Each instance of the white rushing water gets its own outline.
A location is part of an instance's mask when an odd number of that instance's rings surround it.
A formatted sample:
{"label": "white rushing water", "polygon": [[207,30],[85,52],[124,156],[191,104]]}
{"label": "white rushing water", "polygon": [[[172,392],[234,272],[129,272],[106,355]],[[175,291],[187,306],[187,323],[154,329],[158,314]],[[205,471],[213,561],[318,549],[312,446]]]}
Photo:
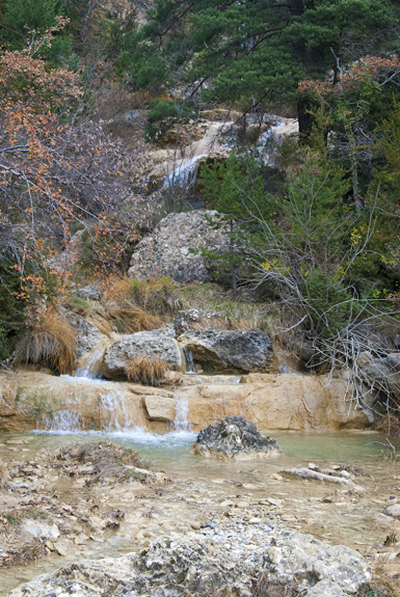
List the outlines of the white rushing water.
{"label": "white rushing water", "polygon": [[97,349],[88,354],[84,360],[84,364],[78,367],[76,371],[74,376],[79,378],[96,379],[101,379],[102,375],[101,374],[100,366],[102,359],[104,350],[100,349]]}
{"label": "white rushing water", "polygon": [[188,400],[187,395],[183,394],[177,399],[176,406],[176,413],[174,423],[174,430],[177,432],[189,432],[192,428],[192,424],[188,420],[189,411]]}
{"label": "white rushing water", "polygon": [[191,185],[195,183],[199,164],[202,159],[208,156],[205,154],[200,154],[188,159],[179,161],[177,165],[165,179],[162,188],[176,187],[189,189]]}
{"label": "white rushing water", "polygon": [[[68,376],[63,376],[76,383],[76,390],[65,395],[64,408],[50,413],[38,425],[37,432],[55,435],[95,435],[126,440],[135,444],[153,446],[175,447],[193,442],[196,434],[192,432],[192,424],[188,421],[189,410],[187,394],[176,395],[176,414],[169,433],[157,434],[150,432],[138,425],[136,421],[130,419],[125,394],[117,388],[115,382]],[[99,394],[98,409],[100,429],[87,429],[79,411],[79,404],[81,400],[81,392],[85,385],[91,383],[95,383],[101,386],[103,390]]]}
{"label": "white rushing water", "polygon": [[192,351],[186,347],[182,347],[182,352],[184,356],[185,366],[185,374],[196,374],[195,368]]}

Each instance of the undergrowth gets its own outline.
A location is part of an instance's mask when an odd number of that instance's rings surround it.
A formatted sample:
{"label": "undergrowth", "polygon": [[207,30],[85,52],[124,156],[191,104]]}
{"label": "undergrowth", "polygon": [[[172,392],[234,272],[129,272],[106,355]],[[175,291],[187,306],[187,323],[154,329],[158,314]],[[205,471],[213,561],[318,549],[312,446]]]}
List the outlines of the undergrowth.
{"label": "undergrowth", "polygon": [[182,301],[188,304],[188,308],[202,308],[220,313],[230,320],[233,329],[253,329],[257,328],[266,331],[272,327],[272,322],[276,315],[273,308],[267,310],[266,305],[261,305],[255,302],[253,297],[243,293],[233,300],[230,292],[225,290],[217,284],[213,283],[190,283],[180,287],[178,291]]}
{"label": "undergrowth", "polygon": [[178,311],[186,306],[180,295],[177,285],[167,276],[157,279],[151,279],[147,282],[135,280],[131,280],[125,277],[115,282],[109,297],[119,303],[127,302],[141,308],[145,311],[155,315],[172,318]]}
{"label": "undergrowth", "polygon": [[166,323],[164,319],[147,311],[140,307],[130,303],[127,300],[122,303],[113,302],[105,305],[104,315],[110,323],[115,331],[119,333],[125,333],[129,334],[141,331],[149,331],[163,327]]}

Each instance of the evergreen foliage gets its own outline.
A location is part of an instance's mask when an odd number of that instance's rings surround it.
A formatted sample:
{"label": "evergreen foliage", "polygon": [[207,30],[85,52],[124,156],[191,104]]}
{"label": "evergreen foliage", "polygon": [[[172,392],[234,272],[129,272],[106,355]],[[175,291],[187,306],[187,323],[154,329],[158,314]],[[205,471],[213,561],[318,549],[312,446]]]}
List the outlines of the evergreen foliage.
{"label": "evergreen foliage", "polygon": [[149,22],[136,32],[135,43],[126,51],[133,66],[129,72],[137,87],[150,89],[152,85],[151,77],[144,77],[143,73],[157,72],[157,83],[163,82],[169,85],[187,84],[189,96],[204,88],[203,97],[206,101],[236,102],[248,108],[274,102],[297,101],[296,92],[298,82],[305,77],[323,77],[328,69],[332,69],[334,78],[343,66],[365,54],[381,53],[398,49],[399,43],[395,25],[399,10],[396,5],[388,0],[377,3],[372,0],[322,0],[313,1],[290,0],[286,3],[277,3],[273,0],[222,3],[218,0],[200,0],[196,3],[183,0],[155,0],[154,7],[149,14]]}

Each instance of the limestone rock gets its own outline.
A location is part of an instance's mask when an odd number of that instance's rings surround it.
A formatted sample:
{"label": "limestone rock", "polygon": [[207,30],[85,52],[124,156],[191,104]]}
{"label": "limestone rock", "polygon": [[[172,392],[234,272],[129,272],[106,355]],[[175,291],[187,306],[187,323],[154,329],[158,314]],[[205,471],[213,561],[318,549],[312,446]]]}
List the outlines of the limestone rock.
{"label": "limestone rock", "polygon": [[167,432],[169,422],[150,419],[144,401],[145,396],[159,396],[176,400],[183,394],[188,406],[187,420],[193,430],[198,432],[218,418],[239,413],[256,424],[261,433],[269,433],[275,430],[286,430],[312,432],[333,432],[351,429],[363,429],[368,423],[366,415],[354,405],[350,407],[345,397],[348,386],[346,380],[317,376],[282,374],[251,374],[235,378],[225,378],[222,386],[220,376],[187,376],[190,380],[199,378],[202,383],[189,385],[175,391],[176,399],[171,391],[123,382],[116,384],[108,381],[84,377],[56,376],[24,370],[18,372],[6,371],[0,372],[0,431],[18,431],[32,429],[104,429],[109,430],[133,428],[139,426],[154,432]]}
{"label": "limestone rock", "polygon": [[44,541],[49,540],[55,541],[60,535],[59,529],[56,524],[50,525],[43,524],[38,522],[34,520],[26,520],[23,525],[24,529],[36,538],[38,538]]}
{"label": "limestone rock", "polygon": [[151,235],[147,236],[140,241],[132,257],[128,274],[131,279],[146,280],[152,277],[168,276],[180,283],[196,280],[208,282],[214,280],[212,269],[206,258],[199,253],[203,249],[213,250],[221,252],[229,250],[229,237],[219,230],[214,230],[210,224],[206,221],[205,216],[212,216],[216,212],[208,211],[194,211],[169,215],[160,222]]}
{"label": "limestone rock", "polygon": [[109,346],[104,354],[103,363],[103,372],[106,377],[113,380],[126,379],[125,368],[131,360],[136,358],[157,356],[166,361],[169,367],[174,370],[182,370],[182,355],[178,344],[174,337],[174,332],[168,327],[156,330],[139,332],[132,334],[127,334],[123,335]]}
{"label": "limestone rock", "polygon": [[192,351],[193,359],[202,365],[211,366],[216,372],[237,370],[242,371],[250,371],[265,370],[272,357],[272,344],[269,336],[260,330],[243,330],[229,331],[210,328],[188,330],[178,338],[187,350]]}
{"label": "limestone rock", "polygon": [[192,453],[207,457],[214,456],[218,458],[224,458],[247,459],[277,456],[281,454],[281,449],[275,440],[261,434],[257,429],[255,424],[240,416],[228,416],[220,421],[215,422],[200,432],[195,443],[191,449]]}
{"label": "limestone rock", "polygon": [[388,514],[393,517],[396,518],[400,519],[400,502],[399,504],[395,504],[387,508],[387,514]]}
{"label": "limestone rock", "polygon": [[144,402],[148,416],[150,420],[166,421],[170,422],[174,421],[176,413],[176,400],[170,397],[157,395],[153,396],[144,396]]}
{"label": "limestone rock", "polygon": [[209,323],[216,319],[221,320],[221,325],[225,322],[228,323],[227,318],[219,313],[202,309],[179,310],[175,317],[174,324],[177,336],[179,336],[188,330],[193,327],[200,328],[209,328],[213,326]]}
{"label": "limestone rock", "polygon": [[[172,397],[171,393],[159,388],[149,388],[128,383],[113,384],[107,381],[67,376],[59,377],[31,371],[21,371],[17,373],[9,372],[0,375],[0,392],[4,397],[0,402],[0,430],[9,431],[32,429],[82,430],[93,429],[126,429],[138,427],[149,428],[153,431],[165,431],[165,424],[155,422],[150,425],[142,401],[147,394]],[[1,405],[5,400],[7,409],[1,409]]]}
{"label": "limestone rock", "polygon": [[251,594],[252,582],[260,572],[265,572],[271,582],[290,583],[305,597],[344,597],[357,591],[362,584],[370,581],[371,575],[368,564],[356,551],[343,546],[331,546],[311,536],[277,528],[266,523],[260,524],[234,522],[221,527],[215,525],[196,531],[188,531],[184,536],[173,533],[159,538],[140,554],[130,554],[117,558],[107,558],[97,561],[80,561],[33,580],[12,591],[8,597],[44,597],[52,594],[56,595],[73,594],[82,597],[116,597],[122,594],[126,597],[153,595],[160,597],[177,597],[185,593],[193,595],[208,595],[223,591],[227,586],[234,594],[247,595]]}
{"label": "limestone rock", "polygon": [[77,345],[78,345],[77,356],[81,357],[89,353],[99,342],[107,338],[91,323],[78,314],[70,312],[67,315],[67,319],[70,324],[76,331]]}
{"label": "limestone rock", "polygon": [[76,289],[75,289],[72,294],[86,300],[90,300],[99,301],[100,299],[100,294],[97,285],[93,284],[80,288]]}

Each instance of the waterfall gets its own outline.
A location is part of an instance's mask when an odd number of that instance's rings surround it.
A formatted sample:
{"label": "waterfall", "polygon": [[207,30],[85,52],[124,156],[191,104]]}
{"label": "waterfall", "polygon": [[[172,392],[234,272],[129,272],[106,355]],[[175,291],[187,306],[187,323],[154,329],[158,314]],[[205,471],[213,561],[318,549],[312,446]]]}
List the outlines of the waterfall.
{"label": "waterfall", "polygon": [[[129,432],[138,426],[131,420],[129,416],[124,394],[118,388],[112,387],[112,382],[101,382],[97,380],[96,384],[104,384],[98,395],[97,402],[91,425],[94,426],[99,424],[101,432],[111,433],[112,432]],[[82,382],[80,381],[76,389],[66,394],[63,409],[51,412],[40,422],[46,431],[57,433],[76,433],[88,430],[88,424],[81,415],[79,406],[82,399]],[[78,379],[71,377],[70,379],[78,382]],[[87,384],[90,381],[86,377]]]}
{"label": "waterfall", "polygon": [[174,423],[174,430],[177,432],[190,432],[192,428],[192,424],[188,420],[189,408],[187,395],[183,394],[176,400],[176,411]]}
{"label": "waterfall", "polygon": [[182,160],[165,179],[162,187],[163,189],[171,187],[188,188],[195,182],[199,163],[203,158],[207,157],[206,154],[201,154],[186,160]]}
{"label": "waterfall", "polygon": [[282,143],[283,137],[279,130],[280,129],[285,126],[285,123],[279,121],[274,125],[270,126],[268,130],[261,134],[254,149],[256,155],[267,165],[273,168],[275,166],[277,150],[278,146]]}
{"label": "waterfall", "polygon": [[105,393],[100,395],[100,424],[103,431],[110,432],[114,431],[121,432],[127,432],[137,427],[129,418],[124,395],[117,389],[113,389]]}
{"label": "waterfall", "polygon": [[48,413],[48,416],[44,418],[42,422],[47,431],[57,433],[69,433],[78,431],[83,429],[83,425],[79,411],[80,393],[79,389],[76,390],[65,395],[65,409],[55,411]]}
{"label": "waterfall", "polygon": [[192,351],[186,347],[183,347],[182,350],[184,356],[185,364],[185,374],[196,374],[193,357]]}
{"label": "waterfall", "polygon": [[65,410],[61,411],[57,411],[53,413],[46,419],[45,423],[47,430],[51,432],[64,433],[68,434],[75,431],[80,430],[82,426],[79,413],[74,410]]}
{"label": "waterfall", "polygon": [[101,377],[100,366],[103,355],[103,349],[97,349],[88,354],[83,360],[85,362],[80,366],[78,366],[74,376],[79,377],[91,379],[100,379]]}

